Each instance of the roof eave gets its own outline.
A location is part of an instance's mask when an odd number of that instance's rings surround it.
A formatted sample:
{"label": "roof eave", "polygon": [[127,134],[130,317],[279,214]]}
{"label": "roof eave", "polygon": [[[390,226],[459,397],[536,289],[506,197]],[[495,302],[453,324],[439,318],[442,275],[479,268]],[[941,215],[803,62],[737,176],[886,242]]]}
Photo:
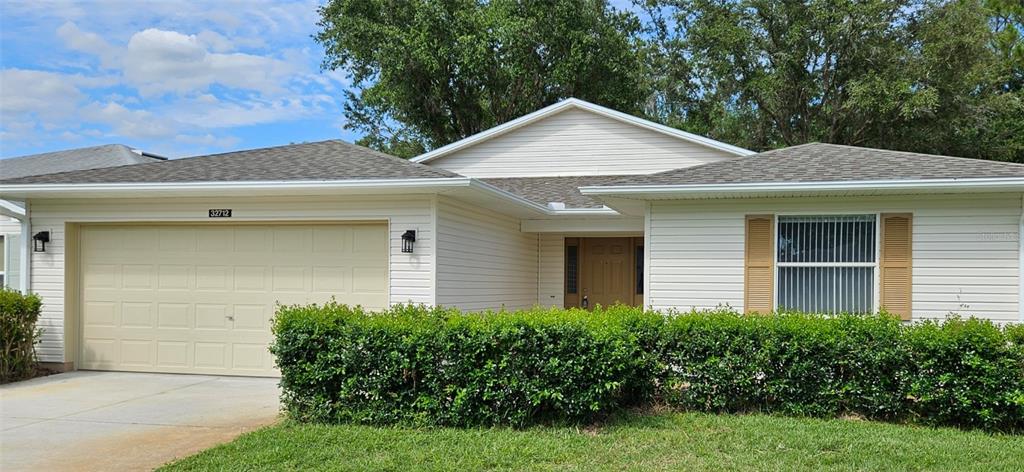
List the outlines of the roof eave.
{"label": "roof eave", "polygon": [[400,191],[407,193],[419,192],[428,193],[442,189],[469,185],[469,177],[452,178],[382,179],[360,179],[325,181],[237,181],[215,182],[139,182],[117,183],[60,183],[38,184],[5,184],[0,192],[0,198],[55,198],[82,196],[102,198],[109,197],[164,195],[190,196],[234,194],[269,194],[273,195],[288,194],[374,193]]}
{"label": "roof eave", "polygon": [[1024,177],[1000,177],[994,178],[908,180],[869,181],[835,181],[813,182],[716,184],[591,186],[580,188],[581,194],[591,196],[650,199],[677,198],[681,199],[692,198],[741,197],[755,195],[790,195],[795,196],[820,194],[827,192],[842,192],[851,194],[864,193],[923,193],[966,192],[975,191],[979,192],[1024,191]]}
{"label": "roof eave", "polygon": [[573,208],[554,210],[479,180],[466,177],[446,178],[392,179],[358,179],[335,181],[263,181],[187,182],[81,183],[67,184],[30,184],[4,185],[0,193],[0,198],[6,199],[59,198],[127,198],[172,197],[235,196],[334,195],[428,194],[466,191],[467,198],[475,198],[486,204],[491,200],[494,208],[500,211],[515,209],[512,214],[531,216],[614,216],[620,213],[607,207],[599,208]]}

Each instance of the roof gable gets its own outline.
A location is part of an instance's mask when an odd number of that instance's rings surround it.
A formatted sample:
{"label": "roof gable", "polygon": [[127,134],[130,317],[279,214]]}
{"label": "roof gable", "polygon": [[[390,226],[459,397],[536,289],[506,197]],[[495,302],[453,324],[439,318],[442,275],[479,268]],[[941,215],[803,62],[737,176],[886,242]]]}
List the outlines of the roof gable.
{"label": "roof gable", "polygon": [[[673,153],[682,159],[673,165],[670,161],[658,164],[650,160],[646,163],[659,171],[686,166],[685,156],[693,155],[710,158],[732,157],[753,154],[750,151],[639,118],[577,99],[568,99],[538,111],[414,158],[414,162],[427,163],[472,176],[495,177],[528,176],[516,174],[511,175],[499,174],[473,175],[471,171],[459,172],[465,167],[488,167],[484,164],[453,163],[451,158],[456,157],[461,160],[492,160],[504,158],[514,159],[509,150],[517,138],[525,158],[530,144],[536,144],[544,149],[555,147],[566,148],[569,154],[580,144],[579,129],[567,129],[574,125],[583,126],[590,123],[592,135],[581,138],[583,143],[592,143],[591,149],[577,150],[597,154],[608,148],[607,134],[636,137],[632,143],[625,139],[623,145],[658,146],[668,153]],[[525,135],[542,133],[536,129],[550,127],[547,137],[560,131],[559,127],[567,128],[563,141],[551,140],[541,143],[529,141]],[[623,171],[619,169],[611,169],[605,173],[648,173],[652,171]],[[548,156],[546,165],[556,160],[558,156]],[[523,165],[531,165],[528,159],[523,158]],[[546,175],[584,175],[568,173]],[[507,140],[508,144],[494,143]],[[626,169],[636,166],[625,164]]]}
{"label": "roof gable", "polygon": [[38,154],[8,158],[0,160],[0,178],[5,179],[72,171],[112,167],[163,161],[165,158],[142,152],[120,144],[110,144],[97,146]]}
{"label": "roof gable", "polygon": [[566,110],[574,108],[584,110],[681,139],[724,151],[739,156],[754,154],[751,151],[663,125],[631,115],[575,98],[569,98],[531,113],[450,144],[436,149],[411,159],[413,162],[426,163],[459,150],[501,135],[518,128],[546,118]]}

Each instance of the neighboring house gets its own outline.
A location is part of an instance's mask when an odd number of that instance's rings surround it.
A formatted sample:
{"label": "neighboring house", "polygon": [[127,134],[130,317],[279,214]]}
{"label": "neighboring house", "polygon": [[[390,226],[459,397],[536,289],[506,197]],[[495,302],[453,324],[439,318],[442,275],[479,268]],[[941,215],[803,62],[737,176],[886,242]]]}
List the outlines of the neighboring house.
{"label": "neighboring house", "polygon": [[[62,172],[119,166],[158,161],[166,158],[148,153],[119,144],[110,144],[55,152],[0,159],[0,180],[4,180]],[[15,288],[22,288],[21,269],[21,247],[26,242],[22,234],[22,223],[25,213],[24,204],[17,200],[0,200],[0,286],[9,286]]]}
{"label": "neighboring house", "polygon": [[46,251],[32,253],[31,289],[44,298],[40,359],[90,369],[274,376],[273,361],[266,349],[275,303],[341,302],[375,308],[401,303],[436,304],[474,310],[623,303],[678,310],[703,309],[726,305],[750,312],[783,308],[831,312],[887,309],[913,320],[941,318],[956,311],[1002,322],[1021,320],[1020,229],[1024,221],[1024,165],[819,144],[811,144],[758,154],[576,100],[569,100],[408,161],[339,141],[299,144],[108,169],[87,170],[3,181],[0,196],[28,201],[32,230],[50,233]]}

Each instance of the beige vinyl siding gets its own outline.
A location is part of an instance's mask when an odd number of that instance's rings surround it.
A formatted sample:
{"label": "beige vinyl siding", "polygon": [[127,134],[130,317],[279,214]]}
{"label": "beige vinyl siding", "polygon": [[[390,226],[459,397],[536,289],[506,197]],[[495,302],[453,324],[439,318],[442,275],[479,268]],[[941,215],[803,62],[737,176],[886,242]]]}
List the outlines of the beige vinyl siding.
{"label": "beige vinyl siding", "polygon": [[471,177],[510,177],[643,174],[693,166],[735,157],[731,154],[654,131],[581,109],[571,108],[557,114],[439,158],[427,164]]}
{"label": "beige vinyl siding", "polygon": [[10,217],[0,216],[0,234],[11,234],[9,233],[19,234],[21,230],[21,224],[19,220]]}
{"label": "beige vinyl siding", "polygon": [[1000,322],[1018,321],[1019,229],[1021,214],[1021,197],[1018,193],[988,195],[962,195],[878,197],[791,198],[744,200],[658,201],[651,202],[650,222],[650,256],[649,303],[656,309],[704,309],[726,304],[738,310],[744,310],[744,235],[745,214],[913,213],[912,296],[913,319],[941,319],[952,313],[978,316]]}
{"label": "beige vinyl siding", "polygon": [[549,233],[539,233],[539,248],[538,305],[544,307],[563,307],[565,298],[565,238],[563,234]]}
{"label": "beige vinyl siding", "polygon": [[437,199],[437,226],[439,241],[437,256],[437,305],[456,307],[464,310],[513,309],[531,308],[538,302],[538,238],[537,234],[521,233],[519,219],[501,215],[489,210],[442,196]]}
{"label": "beige vinyl siding", "polygon": [[[431,196],[414,196],[398,197],[379,196],[371,198],[337,197],[301,197],[197,199],[193,198],[172,198],[157,200],[37,200],[32,202],[32,222],[34,231],[51,231],[51,241],[45,253],[32,253],[31,289],[43,298],[43,307],[39,324],[44,332],[38,349],[40,360],[47,362],[65,362],[65,310],[66,296],[78,296],[65,294],[65,230],[68,222],[212,222],[207,216],[209,208],[232,208],[234,217],[221,219],[223,223],[303,221],[389,221],[389,256],[390,304],[406,302],[434,304],[434,291],[432,267],[435,244]],[[417,230],[417,241],[414,254],[402,254],[400,236],[407,229]]]}

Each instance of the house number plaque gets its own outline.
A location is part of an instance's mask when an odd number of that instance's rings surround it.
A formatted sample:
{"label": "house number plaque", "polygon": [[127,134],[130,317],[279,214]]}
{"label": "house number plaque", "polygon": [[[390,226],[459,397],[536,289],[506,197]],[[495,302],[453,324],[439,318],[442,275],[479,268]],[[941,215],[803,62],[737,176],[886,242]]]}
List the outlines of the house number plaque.
{"label": "house number plaque", "polygon": [[209,209],[209,218],[227,218],[232,217],[232,209]]}

